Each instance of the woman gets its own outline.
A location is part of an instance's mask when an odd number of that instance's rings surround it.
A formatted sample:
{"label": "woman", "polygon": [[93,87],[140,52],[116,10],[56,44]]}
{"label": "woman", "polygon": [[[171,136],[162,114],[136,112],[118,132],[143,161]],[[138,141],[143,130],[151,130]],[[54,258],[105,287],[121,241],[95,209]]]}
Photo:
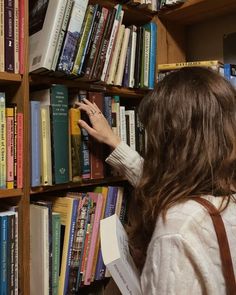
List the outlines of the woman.
{"label": "woman", "polygon": [[[226,287],[225,280],[222,270],[220,253],[215,231],[209,214],[203,206],[193,200],[194,195],[208,200],[222,211],[221,215],[223,219],[229,241],[234,270],[236,274],[236,204],[234,195],[236,164],[236,93],[230,83],[213,71],[202,68],[185,68],[169,74],[164,80],[160,82],[155,90],[142,100],[139,109],[139,115],[147,133],[147,148],[143,159],[113,134],[105,119],[95,104],[87,101],[78,105],[80,109],[86,111],[90,118],[93,127],[88,126],[83,120],[78,123],[98,140],[111,146],[113,151],[106,161],[122,172],[135,187],[135,196],[131,206],[129,236],[131,248],[135,251],[142,270],[141,283],[143,294],[163,295],[168,294],[186,295],[193,294],[226,294]],[[143,267],[142,256],[146,262]]]}

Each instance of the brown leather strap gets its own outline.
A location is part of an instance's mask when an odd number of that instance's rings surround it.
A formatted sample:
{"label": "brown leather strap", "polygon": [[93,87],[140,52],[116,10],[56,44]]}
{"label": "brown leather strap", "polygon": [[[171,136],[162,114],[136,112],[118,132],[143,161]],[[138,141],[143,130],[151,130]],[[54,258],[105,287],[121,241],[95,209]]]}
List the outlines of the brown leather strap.
{"label": "brown leather strap", "polygon": [[216,207],[210,202],[207,200],[200,197],[195,197],[192,199],[204,206],[208,211],[211,217],[214,226],[218,241],[219,245],[220,253],[222,264],[222,269],[226,284],[227,295],[235,295],[236,293],[236,284],[233,266],[230,250],[227,235],[226,233],[224,224],[220,214]]}

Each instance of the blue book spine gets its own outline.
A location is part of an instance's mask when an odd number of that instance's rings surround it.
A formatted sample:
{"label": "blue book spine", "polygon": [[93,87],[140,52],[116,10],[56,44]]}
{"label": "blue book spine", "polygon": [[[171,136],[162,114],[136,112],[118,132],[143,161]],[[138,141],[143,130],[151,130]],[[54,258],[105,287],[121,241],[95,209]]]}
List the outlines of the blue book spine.
{"label": "blue book spine", "polygon": [[7,247],[8,229],[8,218],[6,215],[0,217],[1,221],[1,233],[0,231],[1,239],[1,249],[0,247],[1,253],[1,259],[0,263],[1,267],[0,280],[0,294],[3,295],[7,295],[7,291],[8,287],[7,277]]}
{"label": "blue book spine", "polygon": [[104,115],[108,122],[111,127],[112,127],[112,97],[110,96],[104,96]]}
{"label": "blue book spine", "polygon": [[65,275],[64,293],[64,295],[68,294],[67,293],[68,286],[69,282],[69,276],[71,260],[72,246],[74,237],[75,225],[77,217],[77,211],[79,203],[79,201],[78,199],[74,199],[73,202],[73,206],[71,220],[70,234],[67,258],[66,272]]}
{"label": "blue book spine", "polygon": [[84,20],[86,9],[88,4],[88,0],[75,0],[73,6],[67,32],[65,38],[65,39],[61,53],[58,63],[57,69],[58,71],[62,71],[68,74],[70,74],[74,61],[76,54],[77,46],[81,32],[82,26]]}
{"label": "blue book spine", "polygon": [[150,24],[151,39],[150,44],[150,54],[149,73],[149,89],[154,89],[155,84],[156,72],[156,57],[157,39],[157,27],[156,23],[152,22]]}
{"label": "blue book spine", "polygon": [[30,102],[31,114],[31,186],[33,187],[40,186],[40,166],[41,162],[40,143],[40,102],[38,101],[32,101]]}
{"label": "blue book spine", "polygon": [[231,78],[231,64],[224,64],[224,76],[229,82]]}
{"label": "blue book spine", "polygon": [[[108,217],[114,214],[116,205],[118,191],[118,187],[115,187],[109,186],[108,189],[107,201],[104,216],[104,218]],[[99,249],[98,257],[97,262],[96,270],[95,275],[95,280],[100,280],[104,278],[106,268],[102,257],[101,249]]]}

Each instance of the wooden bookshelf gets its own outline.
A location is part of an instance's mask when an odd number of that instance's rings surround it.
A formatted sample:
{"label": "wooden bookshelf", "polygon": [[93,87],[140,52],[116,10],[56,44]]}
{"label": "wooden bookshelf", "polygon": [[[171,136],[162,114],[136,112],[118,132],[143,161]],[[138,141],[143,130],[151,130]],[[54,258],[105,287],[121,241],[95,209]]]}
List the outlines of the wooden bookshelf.
{"label": "wooden bookshelf", "polygon": [[165,10],[160,13],[160,17],[164,19],[187,25],[197,23],[203,21],[207,19],[214,18],[218,16],[222,16],[223,17],[228,14],[236,12],[236,0],[187,0],[185,3],[170,10]]}
{"label": "wooden bookshelf", "polygon": [[19,84],[22,80],[22,76],[19,74],[10,73],[6,72],[0,72],[0,85],[3,84],[12,84],[16,83]]}
{"label": "wooden bookshelf", "polygon": [[4,189],[0,190],[0,196],[1,200],[3,198],[10,198],[19,197],[23,196],[23,190],[21,189]]}
{"label": "wooden bookshelf", "polygon": [[[71,190],[86,188],[99,185],[124,183],[125,179],[121,177],[110,177],[102,179],[90,180],[84,181],[80,183],[69,183],[45,187],[30,188],[30,183],[30,126],[29,103],[29,93],[30,89],[39,89],[48,87],[52,84],[63,84],[71,88],[78,88],[90,91],[101,91],[111,95],[120,95],[124,100],[135,99],[139,100],[150,91],[142,89],[130,89],[100,84],[95,81],[85,81],[82,79],[70,79],[67,77],[56,77],[48,74],[43,75],[29,74],[28,69],[28,6],[29,0],[25,0],[25,26],[24,30],[25,36],[25,71],[24,75],[8,73],[0,73],[0,85],[2,90],[12,95],[11,100],[17,103],[19,109],[24,115],[24,177],[23,189],[5,190],[0,190],[0,197],[2,204],[6,201],[19,206],[19,253],[20,275],[19,286],[20,294],[30,295],[30,259],[29,255],[30,251],[30,230],[29,217],[30,213],[29,208],[31,198],[37,198],[37,196],[45,196],[51,193],[58,194]],[[211,48],[208,43],[210,39],[205,38],[201,50],[193,50],[191,46],[193,39],[196,43],[201,42],[202,32],[208,27],[208,34],[214,33],[214,27],[212,19],[226,20],[229,15],[236,12],[236,0],[187,0],[184,4],[169,10],[160,11],[159,17],[144,9],[139,9],[128,5],[124,5],[125,15],[125,24],[128,25],[132,23],[137,25],[146,23],[152,20],[156,21],[158,25],[158,42],[157,57],[158,63],[165,63],[186,61],[190,56],[192,60],[198,60],[204,57],[211,59],[220,58],[219,54],[213,54]],[[111,0],[93,0],[89,3],[99,3],[108,7],[114,6],[119,1]],[[228,31],[236,30],[236,23]],[[220,38],[215,47],[220,46]],[[86,294],[86,288],[83,288],[83,294]],[[224,32],[224,21],[223,24],[222,32]],[[205,54],[201,54],[203,50]]]}

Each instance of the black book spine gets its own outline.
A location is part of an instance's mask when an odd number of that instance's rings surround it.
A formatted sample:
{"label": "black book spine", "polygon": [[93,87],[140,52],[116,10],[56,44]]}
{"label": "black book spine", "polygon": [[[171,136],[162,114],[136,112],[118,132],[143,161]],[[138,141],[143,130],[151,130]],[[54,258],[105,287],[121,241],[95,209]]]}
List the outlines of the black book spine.
{"label": "black book spine", "polygon": [[135,68],[134,77],[135,83],[134,87],[137,88],[141,87],[140,86],[141,72],[141,61],[142,51],[142,47],[143,41],[142,43],[143,36],[143,32],[142,27],[138,27],[137,32],[137,38],[136,53]]}

